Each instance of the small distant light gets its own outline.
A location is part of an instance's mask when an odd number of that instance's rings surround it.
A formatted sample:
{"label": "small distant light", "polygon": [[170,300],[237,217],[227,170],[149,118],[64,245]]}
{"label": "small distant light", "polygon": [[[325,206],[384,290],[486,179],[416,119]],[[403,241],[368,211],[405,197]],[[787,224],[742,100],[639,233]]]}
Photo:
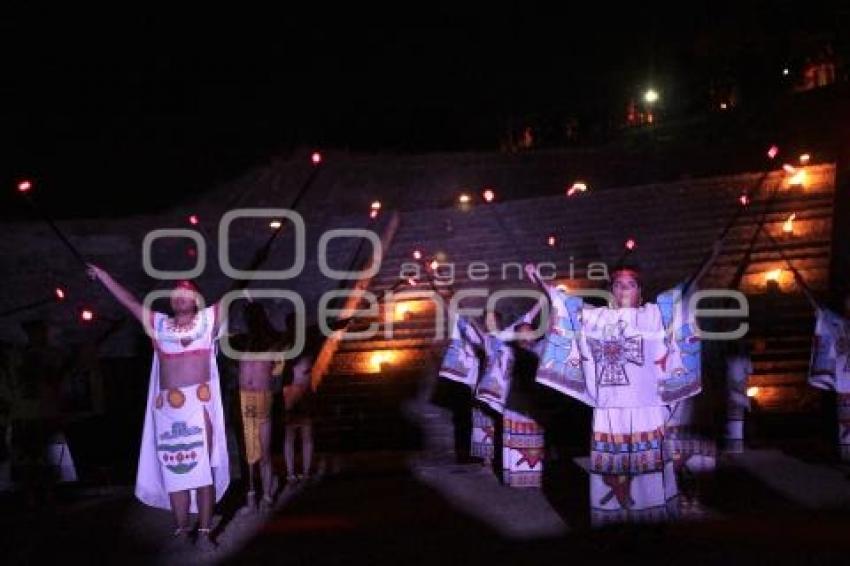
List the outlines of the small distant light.
{"label": "small distant light", "polygon": [[420,250],[414,250],[412,256],[413,254],[414,259],[418,260],[422,259],[422,254]]}
{"label": "small distant light", "polygon": [[383,204],[379,201],[375,201],[371,203],[371,209],[376,210],[377,210],[381,209],[382,205]]}
{"label": "small distant light", "polygon": [[57,287],[55,290],[55,294],[56,298],[60,301],[64,300],[66,296],[65,291],[61,288]]}
{"label": "small distant light", "polygon": [[769,149],[767,153],[767,154],[770,159],[774,159],[778,154],[779,153],[779,149],[777,145],[772,145]]}
{"label": "small distant light", "polygon": [[283,223],[279,220],[274,220],[269,223],[269,227],[272,229],[277,230],[281,228],[282,224]]}
{"label": "small distant light", "polygon": [[483,197],[485,201],[489,203],[493,201],[495,197],[495,195],[494,191],[490,189],[486,189],[483,193]]}
{"label": "small distant light", "polygon": [[750,202],[750,197],[746,194],[742,194],[739,198],[739,202],[740,202],[742,206],[748,206]]}
{"label": "small distant light", "polygon": [[191,225],[197,225],[199,224],[199,220],[198,216],[193,214],[189,216],[188,220]]}
{"label": "small distant light", "polygon": [[760,388],[756,386],[752,386],[747,388],[746,393],[747,397],[752,398],[754,398],[758,396],[760,392]]}
{"label": "small distant light", "polygon": [[413,277],[411,277],[407,279],[407,281],[408,285],[414,287],[417,285],[417,282],[415,278]]}
{"label": "small distant light", "polygon": [[190,247],[186,249],[187,256],[191,257],[195,257],[197,254],[197,252],[195,248],[194,247]]}
{"label": "small distant light", "polygon": [[375,209],[372,209],[370,212],[370,218],[373,219],[377,218],[378,214],[379,214],[379,210]]}
{"label": "small distant light", "polygon": [[435,259],[436,260],[432,260],[429,265],[431,269],[435,271],[439,266],[439,262]]}
{"label": "small distant light", "polygon": [[793,223],[796,217],[796,213],[792,213],[783,224],[783,232],[787,234],[793,234]]}
{"label": "small distant light", "polygon": [[792,175],[796,173],[797,169],[793,166],[787,163],[783,165],[783,170],[788,174]]}
{"label": "small distant light", "polygon": [[720,109],[724,110],[727,109],[728,106],[727,103],[723,102],[721,103],[720,104]]}
{"label": "small distant light", "polygon": [[578,193],[587,191],[587,187],[586,183],[580,181],[576,181],[567,191],[567,196],[570,197]]}
{"label": "small distant light", "polygon": [[806,153],[805,153],[801,155],[800,154],[799,160],[802,165],[808,164],[811,158],[810,154]]}
{"label": "small distant light", "polygon": [[461,194],[459,197],[459,202],[462,204],[466,204],[470,202],[471,201],[471,197],[469,195],[465,194]]}
{"label": "small distant light", "polygon": [[311,160],[314,165],[317,165],[321,163],[322,159],[322,155],[318,152],[313,152],[311,156]]}
{"label": "small distant light", "polygon": [[625,243],[625,245],[626,249],[630,250],[634,250],[636,247],[636,242],[635,240],[630,238]]}
{"label": "small distant light", "polygon": [[556,238],[554,235],[550,235],[547,239],[547,243],[549,247],[554,247],[556,244]]}
{"label": "small distant light", "polygon": [[18,191],[24,193],[30,191],[32,188],[32,182],[28,180],[24,180],[24,181],[19,182],[17,187]]}
{"label": "small distant light", "polygon": [[783,76],[788,76],[790,73],[790,69],[786,67],[787,68],[783,68],[782,72]]}
{"label": "small distant light", "polygon": [[80,316],[83,321],[88,322],[95,320],[94,319],[94,314],[91,310],[87,309],[85,309],[81,311]]}
{"label": "small distant light", "polygon": [[797,187],[804,187],[806,180],[806,172],[803,170],[798,170],[789,180],[789,185]]}
{"label": "small distant light", "polygon": [[653,89],[648,89],[644,95],[644,100],[648,103],[653,103],[659,100],[659,96],[658,92]]}

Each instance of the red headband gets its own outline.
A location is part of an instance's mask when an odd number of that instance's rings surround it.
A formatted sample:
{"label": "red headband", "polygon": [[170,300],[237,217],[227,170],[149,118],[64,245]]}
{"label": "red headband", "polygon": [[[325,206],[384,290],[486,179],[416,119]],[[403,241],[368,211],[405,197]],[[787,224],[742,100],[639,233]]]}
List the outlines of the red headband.
{"label": "red headband", "polygon": [[180,280],[175,284],[174,289],[177,290],[187,290],[199,293],[198,287],[192,281],[186,280]]}
{"label": "red headband", "polygon": [[612,280],[616,278],[619,275],[631,275],[634,279],[639,280],[640,278],[640,273],[635,269],[631,268],[627,268],[623,268],[615,269],[612,273]]}

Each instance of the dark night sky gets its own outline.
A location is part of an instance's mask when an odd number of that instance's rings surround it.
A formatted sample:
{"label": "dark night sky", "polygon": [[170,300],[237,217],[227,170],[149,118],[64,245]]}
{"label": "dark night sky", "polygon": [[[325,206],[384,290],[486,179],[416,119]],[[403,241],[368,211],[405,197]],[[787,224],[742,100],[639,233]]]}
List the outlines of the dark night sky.
{"label": "dark night sky", "polygon": [[41,196],[66,212],[81,210],[71,195],[83,195],[96,203],[85,208],[102,213],[128,197],[140,203],[138,210],[160,205],[177,192],[188,195],[234,175],[267,156],[299,146],[341,147],[356,150],[420,151],[494,148],[508,117],[573,114],[587,123],[603,123],[620,110],[628,96],[652,82],[682,109],[693,104],[705,78],[726,65],[738,73],[744,66],[755,84],[771,85],[793,46],[788,37],[801,30],[832,31],[839,25],[835,9],[814,9],[811,3],[761,2],[742,10],[739,3],[714,2],[670,9],[643,3],[621,8],[610,2],[595,12],[544,13],[526,8],[490,8],[486,13],[462,15],[423,4],[411,6],[392,24],[366,14],[337,14],[331,6],[309,13],[262,14],[110,15],[34,17],[5,14],[0,25],[3,72],[0,85],[2,180],[7,188],[16,177],[30,174],[42,182]]}

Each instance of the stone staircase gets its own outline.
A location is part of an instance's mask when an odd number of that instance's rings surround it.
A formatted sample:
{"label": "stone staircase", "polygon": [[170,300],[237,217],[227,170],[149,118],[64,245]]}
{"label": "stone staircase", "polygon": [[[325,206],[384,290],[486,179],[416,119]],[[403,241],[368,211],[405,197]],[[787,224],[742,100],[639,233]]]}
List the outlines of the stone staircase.
{"label": "stone staircase", "polygon": [[[752,192],[752,202],[744,208],[727,236],[721,256],[704,281],[701,288],[727,288],[742,262],[746,263],[739,286],[749,299],[755,371],[751,384],[759,387],[758,408],[765,411],[802,412],[815,410],[819,396],[804,384],[814,316],[774,245],[763,234],[752,241],[760,222],[815,291],[828,286],[834,197],[834,166],[808,166],[806,187],[790,187],[782,171],[770,172],[756,192],[761,173],[591,192],[570,198],[561,196],[403,212],[397,232],[368,290],[382,301],[376,314],[356,318],[348,334],[376,323],[379,333],[369,338],[342,341],[319,388],[323,406],[325,440],[341,448],[420,448],[427,440],[403,408],[411,404],[428,411],[426,403],[445,342],[445,323],[438,316],[454,293],[475,288],[485,288],[488,294],[503,289],[533,289],[520,275],[523,262],[551,262],[557,268],[558,282],[573,288],[600,287],[603,283],[589,279],[588,265],[593,262],[617,263],[629,238],[636,240],[635,259],[643,266],[646,298],[683,280],[698,267],[723,227],[742,207],[738,199],[743,192]],[[531,305],[531,298],[500,301],[509,321]],[[440,425],[428,432],[446,438],[451,425],[445,413]],[[416,264],[423,266],[437,259],[436,270],[421,269],[416,280],[409,280]],[[783,231],[783,223],[795,213],[793,236]],[[767,285],[766,273],[781,268],[775,284]],[[465,299],[463,306],[482,306],[484,298]],[[438,290],[442,307],[423,295]],[[722,386],[722,374],[707,377]],[[486,264],[490,276],[479,281]],[[413,258],[414,251],[422,252],[420,261]]]}

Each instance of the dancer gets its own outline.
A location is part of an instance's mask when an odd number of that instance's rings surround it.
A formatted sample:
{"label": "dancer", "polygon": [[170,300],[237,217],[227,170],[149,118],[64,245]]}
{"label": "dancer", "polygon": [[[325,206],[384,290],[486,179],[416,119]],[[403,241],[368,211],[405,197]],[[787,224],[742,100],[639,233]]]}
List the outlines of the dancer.
{"label": "dancer", "polygon": [[842,313],[821,306],[794,269],[795,276],[799,279],[801,288],[816,312],[816,322],[808,382],[812,387],[835,392],[837,405],[838,449],[840,459],[845,462],[850,462],[850,292],[843,297]]}
{"label": "dancer", "polygon": [[190,541],[189,513],[199,513],[196,547],[208,551],[217,547],[210,537],[214,503],[220,500],[228,486],[230,478],[219,378],[215,355],[215,345],[223,325],[217,304],[204,308],[201,296],[195,284],[189,281],[179,281],[169,297],[173,316],[145,309],[133,295],[99,267],[89,264],[88,275],[98,281],[140,322],[153,341],[154,351],[135,493],[142,502],[152,506],[172,510],[176,524],[175,541]]}
{"label": "dancer", "polygon": [[[501,313],[488,311],[484,330],[462,317],[455,317],[450,345],[445,355],[440,372],[441,376],[462,383],[475,391],[475,404],[472,409],[473,425],[471,443],[471,455],[480,459],[485,466],[490,467],[501,457],[500,470],[504,483],[515,486],[539,486],[542,478],[542,465],[541,461],[543,430],[529,415],[524,405],[522,392],[516,391],[514,402],[518,406],[506,406],[511,395],[517,352],[525,352],[524,346],[531,348],[531,341],[521,342],[527,334],[519,329],[525,329],[542,308],[542,302],[538,304],[510,327],[502,328]],[[482,366],[479,355],[483,358],[483,371],[478,371]]]}
{"label": "dancer", "polygon": [[[248,471],[248,489],[245,506],[239,512],[243,514],[250,513],[256,509],[254,478],[255,467],[259,466],[262,494],[259,507],[263,511],[268,511],[272,505],[277,486],[277,478],[273,475],[271,451],[272,408],[274,396],[273,377],[278,376],[283,372],[284,360],[269,357],[264,360],[239,359],[239,382],[241,417],[243,429],[245,457]],[[231,337],[232,343],[237,351],[251,354],[280,352],[285,349],[284,336],[272,326],[265,309],[259,302],[249,302],[244,309],[247,332]]]}
{"label": "dancer", "polygon": [[540,386],[534,382],[544,342],[541,337],[534,339],[534,326],[530,323],[523,321],[516,327],[517,339],[511,343],[514,354],[514,361],[510,384],[510,388],[503,413],[502,432],[502,480],[504,484],[513,487],[542,487],[545,456],[544,427],[541,423],[541,413],[540,400],[535,389]]}
{"label": "dancer", "polygon": [[590,470],[591,519],[594,525],[630,521],[664,520],[675,513],[676,482],[672,459],[663,443],[665,425],[671,413],[671,405],[699,393],[701,388],[700,346],[693,322],[682,317],[681,292],[674,290],[659,294],[656,303],[642,303],[640,274],[636,267],[623,264],[614,270],[611,277],[611,306],[595,308],[585,304],[581,297],[547,284],[533,265],[528,264],[525,272],[544,289],[554,310],[537,374],[537,381],[594,407]]}

